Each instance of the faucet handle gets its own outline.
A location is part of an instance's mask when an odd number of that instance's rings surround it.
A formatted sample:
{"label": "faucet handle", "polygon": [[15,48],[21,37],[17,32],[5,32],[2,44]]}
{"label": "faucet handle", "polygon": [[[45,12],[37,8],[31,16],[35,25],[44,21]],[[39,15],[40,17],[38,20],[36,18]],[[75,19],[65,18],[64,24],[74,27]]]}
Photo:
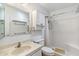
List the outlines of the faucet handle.
{"label": "faucet handle", "polygon": [[21,47],[21,42],[18,42],[18,45],[15,47],[17,48]]}

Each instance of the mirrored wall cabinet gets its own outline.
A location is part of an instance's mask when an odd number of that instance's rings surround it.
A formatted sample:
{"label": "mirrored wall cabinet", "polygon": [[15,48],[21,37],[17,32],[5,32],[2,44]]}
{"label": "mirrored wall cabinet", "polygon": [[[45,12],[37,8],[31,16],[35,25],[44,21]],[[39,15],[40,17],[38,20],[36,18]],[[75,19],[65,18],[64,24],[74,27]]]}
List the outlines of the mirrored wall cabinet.
{"label": "mirrored wall cabinet", "polygon": [[29,12],[27,12],[13,6],[6,4],[0,4],[0,38],[4,37],[5,36],[9,36],[18,35],[25,34],[33,32],[37,33],[35,32],[39,33],[43,33],[42,32],[45,26],[45,14],[42,13],[35,9]]}
{"label": "mirrored wall cabinet", "polygon": [[18,35],[30,33],[28,32],[29,22],[29,12],[26,12],[18,8],[12,7],[14,6],[6,5],[5,6],[5,35],[8,36]]}
{"label": "mirrored wall cabinet", "polygon": [[5,19],[4,15],[5,9],[3,4],[0,4],[0,39],[4,37],[5,35]]}

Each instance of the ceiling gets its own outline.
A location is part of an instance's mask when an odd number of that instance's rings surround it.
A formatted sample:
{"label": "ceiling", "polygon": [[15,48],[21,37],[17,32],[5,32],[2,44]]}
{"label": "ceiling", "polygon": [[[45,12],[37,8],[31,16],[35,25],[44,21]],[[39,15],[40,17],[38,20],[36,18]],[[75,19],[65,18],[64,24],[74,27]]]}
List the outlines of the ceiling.
{"label": "ceiling", "polygon": [[64,8],[76,5],[76,3],[42,3],[38,4],[45,8],[50,12],[55,10]]}
{"label": "ceiling", "polygon": [[[39,10],[39,9],[45,10],[43,12],[45,11],[49,13],[51,12],[59,9],[67,8],[67,7],[71,7],[71,6],[77,5],[77,3],[26,3],[24,4],[24,3],[21,3],[21,4],[13,4],[14,5],[21,8],[21,9],[26,10],[26,9],[24,9],[23,7],[28,8],[28,10],[34,9],[37,8]],[[10,4],[11,6],[12,4]],[[22,8],[21,7],[22,7]]]}

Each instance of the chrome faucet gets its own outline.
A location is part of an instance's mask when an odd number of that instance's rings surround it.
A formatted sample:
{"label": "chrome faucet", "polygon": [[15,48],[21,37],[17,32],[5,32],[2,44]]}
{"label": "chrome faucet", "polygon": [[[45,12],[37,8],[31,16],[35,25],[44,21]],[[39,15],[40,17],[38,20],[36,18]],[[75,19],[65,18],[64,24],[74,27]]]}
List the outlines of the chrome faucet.
{"label": "chrome faucet", "polygon": [[20,48],[21,46],[21,42],[18,42],[18,46],[17,44],[16,48]]}

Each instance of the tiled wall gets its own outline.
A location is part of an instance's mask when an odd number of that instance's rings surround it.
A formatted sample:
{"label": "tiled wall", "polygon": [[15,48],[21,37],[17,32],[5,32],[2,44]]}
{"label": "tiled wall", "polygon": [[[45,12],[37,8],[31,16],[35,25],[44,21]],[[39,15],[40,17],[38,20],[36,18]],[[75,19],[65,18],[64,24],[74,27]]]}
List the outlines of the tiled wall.
{"label": "tiled wall", "polygon": [[[74,46],[79,47],[79,13],[77,13],[73,12],[75,13],[71,12],[70,13],[66,13],[62,15],[61,15],[58,17],[53,18],[51,19],[52,21],[52,30],[50,30],[50,39],[49,46],[52,47],[61,47],[65,48],[66,51],[68,51],[69,55],[75,55],[79,55],[79,53],[75,53],[78,52],[79,52],[79,49],[78,51],[79,48],[75,48],[76,47]],[[63,10],[64,10],[64,9],[63,8]],[[72,49],[72,50],[71,51],[71,49]],[[72,53],[73,53],[74,54],[72,54]]]}

